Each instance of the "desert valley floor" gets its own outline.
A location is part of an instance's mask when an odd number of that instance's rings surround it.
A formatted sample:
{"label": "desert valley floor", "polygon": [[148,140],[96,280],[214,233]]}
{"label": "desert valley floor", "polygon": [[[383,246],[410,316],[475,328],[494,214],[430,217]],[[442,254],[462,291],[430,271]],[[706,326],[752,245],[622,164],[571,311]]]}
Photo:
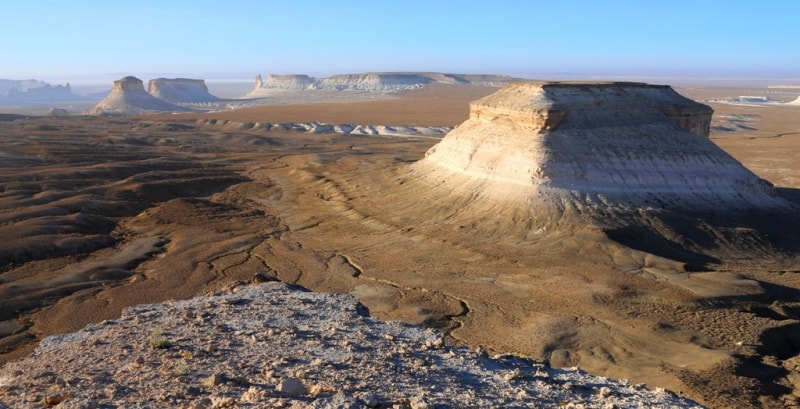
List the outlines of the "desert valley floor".
{"label": "desert valley floor", "polygon": [[[653,218],[651,229],[609,232],[590,225],[564,223],[532,240],[530,226],[497,208],[462,207],[464,198],[435,193],[410,175],[408,167],[441,139],[429,136],[367,136],[262,130],[245,123],[311,122],[454,127],[468,118],[468,102],[495,91],[491,88],[436,86],[382,101],[253,107],[224,112],[116,117],[29,117],[0,114],[0,362],[22,357],[45,335],[77,330],[88,323],[118,317],[123,306],[196,296],[262,275],[318,291],[352,293],[377,317],[429,325],[448,332],[450,342],[545,360],[554,366],[577,366],[591,373],[668,388],[712,407],[783,407],[800,397],[800,243],[794,238],[800,219],[789,215],[754,215],[752,220],[722,227],[685,214],[669,223]],[[758,175],[774,184],[784,198],[800,204],[800,106],[746,106],[709,103],[715,111],[710,139]],[[695,100],[753,94],[765,90],[678,87],[677,91]],[[682,248],[679,243],[695,243],[695,248]]]}

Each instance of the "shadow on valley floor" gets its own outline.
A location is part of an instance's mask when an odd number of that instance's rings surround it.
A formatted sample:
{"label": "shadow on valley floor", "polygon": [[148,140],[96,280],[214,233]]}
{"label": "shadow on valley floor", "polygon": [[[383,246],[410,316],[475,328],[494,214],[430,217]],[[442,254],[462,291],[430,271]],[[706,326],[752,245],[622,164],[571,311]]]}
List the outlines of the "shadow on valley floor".
{"label": "shadow on valley floor", "polygon": [[756,260],[760,258],[771,259],[777,257],[791,259],[800,256],[800,238],[797,234],[800,229],[800,189],[779,188],[778,194],[792,204],[793,208],[780,210],[758,210],[735,212],[704,213],[678,212],[661,212],[643,216],[626,226],[608,229],[604,232],[611,239],[629,248],[684,263],[686,272],[709,270],[712,265],[739,258],[743,253]]}
{"label": "shadow on valley floor", "polygon": [[[800,356],[800,323],[795,322],[764,331],[759,338],[760,345],[756,348],[757,356],[734,355],[738,363],[735,369],[735,375],[757,380],[760,390],[760,394],[777,397],[792,393],[792,389],[783,382],[790,373],[789,369],[781,363],[791,359],[795,359]],[[768,359],[764,357],[774,357],[780,364],[770,364]]]}

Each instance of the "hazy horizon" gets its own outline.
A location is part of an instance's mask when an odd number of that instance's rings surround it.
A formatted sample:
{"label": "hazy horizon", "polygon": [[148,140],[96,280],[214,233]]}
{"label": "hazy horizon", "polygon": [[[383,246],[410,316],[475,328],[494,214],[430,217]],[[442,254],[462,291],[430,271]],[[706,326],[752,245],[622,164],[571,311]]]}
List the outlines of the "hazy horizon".
{"label": "hazy horizon", "polygon": [[157,2],[145,0],[126,5],[90,0],[68,5],[55,0],[33,2],[18,2],[2,7],[6,18],[0,29],[0,79],[38,79],[52,83],[97,84],[133,74],[143,79],[159,77],[181,77],[240,80],[251,79],[258,73],[295,73],[324,76],[342,73],[415,71],[504,74],[526,78],[704,78],[785,81],[800,81],[800,29],[794,20],[800,10],[800,3],[754,5],[750,2],[707,3],[676,1],[663,5],[621,0],[610,5],[587,2],[531,4],[527,2],[460,2],[457,6],[409,0],[400,6],[380,3],[365,5],[353,1],[319,4],[308,0],[264,6],[241,0],[219,5],[202,1]]}

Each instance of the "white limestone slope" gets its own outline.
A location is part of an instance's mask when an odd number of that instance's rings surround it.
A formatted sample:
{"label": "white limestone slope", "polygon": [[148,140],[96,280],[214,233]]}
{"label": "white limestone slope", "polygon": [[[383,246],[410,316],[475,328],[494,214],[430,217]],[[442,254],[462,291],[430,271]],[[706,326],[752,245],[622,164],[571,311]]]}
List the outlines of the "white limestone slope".
{"label": "white limestone slope", "polygon": [[173,79],[161,78],[149,80],[148,87],[148,92],[152,95],[160,99],[173,103],[179,104],[183,103],[187,104],[216,102],[221,100],[209,92],[204,80],[200,79],[175,78]]}
{"label": "white limestone slope", "polygon": [[191,109],[175,105],[155,97],[146,91],[141,80],[135,77],[128,76],[114,82],[114,87],[107,97],[100,101],[89,113],[97,115],[125,115],[159,111],[166,111],[175,112],[188,111]]}
{"label": "white limestone slope", "polygon": [[244,131],[250,130],[271,132],[276,131],[297,131],[318,134],[333,134],[375,136],[418,137],[428,137],[439,138],[453,128],[445,127],[401,126],[377,125],[347,124],[330,124],[315,122],[289,122],[279,123],[257,122],[246,122],[212,119],[205,119],[198,121],[205,125],[213,125],[222,126],[226,129]]}
{"label": "white limestone slope", "polygon": [[581,83],[530,82],[512,84],[493,94],[472,103],[470,118],[451,132],[411,168],[423,179],[477,199],[503,200],[530,204],[534,208],[559,212],[573,209],[579,212],[616,208],[663,208],[708,210],[787,206],[786,202],[776,197],[772,185],[751,172],[707,138],[712,110],[679,95],[669,87],[634,83]]}

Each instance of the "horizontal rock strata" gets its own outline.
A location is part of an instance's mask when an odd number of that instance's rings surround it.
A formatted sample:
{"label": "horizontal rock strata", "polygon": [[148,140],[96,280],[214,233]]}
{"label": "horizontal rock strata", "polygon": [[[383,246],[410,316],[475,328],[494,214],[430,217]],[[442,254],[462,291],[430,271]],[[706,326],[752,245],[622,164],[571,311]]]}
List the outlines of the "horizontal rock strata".
{"label": "horizontal rock strata", "polygon": [[536,208],[563,211],[567,209],[606,208],[613,206],[697,209],[738,209],[756,207],[781,207],[787,204],[775,197],[772,185],[751,172],[707,138],[712,110],[681,96],[668,87],[636,83],[583,83],[530,82],[512,84],[471,104],[469,119],[451,132],[413,167],[421,177],[439,185],[441,180],[455,192],[461,191],[475,199],[506,200],[530,204]]}
{"label": "horizontal rock strata", "polygon": [[358,74],[343,74],[322,78],[317,78],[306,75],[268,75],[265,81],[259,74],[256,78],[254,88],[247,96],[252,97],[266,96],[276,92],[311,90],[346,91],[388,93],[408,91],[420,88],[428,84],[436,83],[443,84],[466,84],[495,86],[504,85],[510,82],[513,78],[496,75],[471,75],[432,73],[362,73]]}
{"label": "horizontal rock strata", "polygon": [[115,80],[112,90],[107,97],[100,101],[89,113],[97,115],[119,115],[136,114],[145,112],[160,111],[168,111],[173,112],[188,111],[190,109],[175,105],[155,97],[146,91],[141,80],[135,77],[128,76],[116,81]]}
{"label": "horizontal rock strata", "polygon": [[148,81],[148,92],[152,95],[160,99],[173,103],[201,103],[216,102],[220,99],[210,94],[204,80],[198,79],[174,78],[176,79],[159,78]]}

